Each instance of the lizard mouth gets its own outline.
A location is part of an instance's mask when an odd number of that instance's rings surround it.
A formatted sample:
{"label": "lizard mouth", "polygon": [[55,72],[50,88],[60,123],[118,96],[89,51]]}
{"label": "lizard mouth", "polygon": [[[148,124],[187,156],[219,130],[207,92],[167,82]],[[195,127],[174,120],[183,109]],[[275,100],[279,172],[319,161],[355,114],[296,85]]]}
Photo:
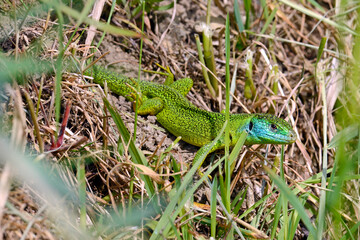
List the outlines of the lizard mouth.
{"label": "lizard mouth", "polygon": [[[262,140],[269,143],[282,144],[288,144],[293,143],[296,141],[297,137],[296,133],[292,130],[288,132],[289,133],[285,135],[283,134],[275,134],[277,135],[270,134],[266,134],[266,137]],[[273,140],[270,140],[271,139]]]}

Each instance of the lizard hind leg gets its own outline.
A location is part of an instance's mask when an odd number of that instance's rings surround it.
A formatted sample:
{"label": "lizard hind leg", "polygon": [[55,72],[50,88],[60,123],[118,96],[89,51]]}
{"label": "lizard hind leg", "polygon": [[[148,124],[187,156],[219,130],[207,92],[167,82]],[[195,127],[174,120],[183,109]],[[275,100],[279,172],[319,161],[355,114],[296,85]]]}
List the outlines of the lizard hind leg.
{"label": "lizard hind leg", "polygon": [[171,84],[170,83],[170,87],[174,89],[181,94],[181,95],[186,96],[192,87],[193,85],[193,80],[190,78],[183,78],[176,81]]}
{"label": "lizard hind leg", "polygon": [[181,95],[186,96],[192,87],[193,85],[193,80],[190,78],[183,78],[176,81],[174,81],[174,76],[169,67],[165,67],[161,65],[156,63],[157,66],[161,68],[164,72],[158,72],[146,70],[146,72],[158,74],[167,76],[166,77],[166,81],[165,79],[164,85],[169,86],[173,89],[180,93]]}
{"label": "lizard hind leg", "polygon": [[156,97],[154,98],[150,98],[143,101],[138,109],[138,114],[143,115],[155,115],[162,111],[164,106],[162,101],[160,98]]}

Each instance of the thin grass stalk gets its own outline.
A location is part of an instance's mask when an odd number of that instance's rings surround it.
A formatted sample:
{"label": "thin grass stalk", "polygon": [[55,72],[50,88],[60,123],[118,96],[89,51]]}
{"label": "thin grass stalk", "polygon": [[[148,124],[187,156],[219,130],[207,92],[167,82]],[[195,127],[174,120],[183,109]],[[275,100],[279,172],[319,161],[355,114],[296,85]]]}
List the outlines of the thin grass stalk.
{"label": "thin grass stalk", "polygon": [[[103,148],[104,150],[108,149],[108,138],[109,128],[108,119],[109,118],[105,117],[102,119],[103,125],[103,132],[106,134],[102,134],[103,144]],[[106,106],[104,105],[103,109],[104,113],[104,116],[108,116],[108,110]],[[109,94],[108,92],[108,88],[106,87],[104,87],[104,93],[106,98],[107,98]],[[121,146],[121,141],[118,141],[118,152],[122,155],[119,150],[120,150],[122,145]]]}
{"label": "thin grass stalk", "polygon": [[[86,4],[82,10],[82,11],[79,15],[77,19],[79,19],[74,27],[74,28],[73,32],[68,41],[64,49],[66,50],[72,42],[72,40],[77,34],[78,29],[83,21],[84,18],[86,18],[90,11],[93,6],[94,0],[89,0],[91,1],[87,1]],[[86,28],[85,27],[81,34],[82,35]],[[79,38],[81,37],[80,35]]]}
{"label": "thin grass stalk", "polygon": [[86,187],[85,168],[85,159],[81,157],[78,162],[77,171],[77,177],[78,185],[79,197],[80,217],[80,227],[84,232],[86,229]]}
{"label": "thin grass stalk", "polygon": [[[181,185],[177,191],[175,196],[171,200],[168,204],[161,217],[153,233],[150,238],[150,240],[160,239],[160,234],[168,233],[170,226],[168,226],[169,217],[170,215],[173,222],[174,220],[181,210],[181,208],[185,205],[186,201],[190,198],[193,193],[214,169],[220,165],[223,160],[218,161],[214,166],[209,168],[204,174],[199,181],[195,183],[191,189],[187,190],[186,195],[183,199],[180,204],[177,204],[180,197],[182,193],[189,185],[192,180],[194,175],[208,154],[210,150],[220,138],[223,134],[228,122],[225,123],[219,134],[212,142],[207,149],[200,148],[199,152],[196,154],[196,158],[191,168],[188,172],[184,177],[181,183]],[[177,205],[177,208],[174,207]]]}
{"label": "thin grass stalk", "polygon": [[[199,187],[207,178],[207,176],[217,168],[218,168],[220,164],[224,161],[224,157],[218,161],[218,162],[208,169],[200,179],[188,190],[187,189],[186,194],[176,208],[174,207],[176,206],[171,203],[177,199],[178,199],[178,194],[173,197],[171,201],[168,205],[166,209],[169,209],[169,211],[173,211],[174,210],[171,217],[171,221],[174,221],[176,217],[179,213],[184,205],[187,203],[194,193]],[[161,239],[159,235],[159,230],[163,229],[162,233],[167,233],[169,229],[168,226],[168,222],[160,222],[162,220],[160,220],[154,232],[150,239]],[[187,179],[183,179],[186,180],[185,184],[183,180],[178,191],[180,193],[184,191],[184,187],[187,187],[189,183]],[[193,166],[185,177],[188,176],[193,176],[194,172],[191,170],[198,171],[196,170],[198,169]],[[167,215],[171,213],[165,211],[160,219],[162,219]],[[222,132],[222,134],[224,130],[223,128]],[[201,158],[199,158],[200,162]]]}
{"label": "thin grass stalk", "polygon": [[[272,35],[274,34],[269,35],[263,34],[259,34],[249,31],[245,30],[249,35],[258,36],[262,37],[260,38],[270,39],[274,41],[276,41],[286,43],[290,43],[296,45],[302,46],[307,48],[312,49],[318,50],[319,47],[314,45],[297,41],[283,38],[276,36]],[[328,49],[324,49],[324,52],[326,52],[333,55],[338,56],[344,59],[349,59],[349,56],[345,54],[337,52],[333,50]]]}
{"label": "thin grass stalk", "polygon": [[211,0],[207,0],[207,4],[206,19],[206,25],[210,26],[211,14],[211,2],[212,2]]}
{"label": "thin grass stalk", "polygon": [[[357,162],[358,160],[357,167],[357,171],[356,171],[359,176],[360,172],[360,135],[359,133],[358,139],[357,154]],[[358,131],[360,134],[360,126],[358,126]]]}
{"label": "thin grass stalk", "polygon": [[[189,225],[192,225],[191,219],[189,223],[189,217],[190,217],[187,213],[191,210],[185,204],[185,206],[181,208],[181,210],[179,214],[179,218],[181,218],[181,231],[183,235],[183,238],[181,239],[193,239],[193,237],[190,233]],[[183,192],[183,193],[180,199],[179,200],[179,204],[185,197],[185,192]],[[193,203],[193,201],[192,196],[190,200],[187,201]]]}
{"label": "thin grass stalk", "polygon": [[235,92],[236,86],[237,73],[238,67],[238,63],[235,63],[235,66],[233,72],[232,81],[231,79],[230,95],[229,106],[231,107],[233,99],[233,96]]}
{"label": "thin grass stalk", "polygon": [[[128,131],[118,112],[114,110],[110,104],[110,103],[105,97],[103,100],[105,105],[108,109],[125,143],[129,143],[129,152],[132,158],[132,161],[136,163],[137,164],[141,164],[148,167],[148,163],[143,153],[137,148],[132,140]],[[151,180],[149,176],[143,175],[141,175],[141,179],[145,182],[145,187],[150,198],[155,197],[156,197],[156,194],[155,189]]]}
{"label": "thin grass stalk", "polygon": [[[110,24],[112,17],[113,14],[115,9],[116,3],[116,1],[113,1],[112,4],[109,15],[107,21],[107,25],[111,25]],[[97,48],[99,48],[106,34],[106,31],[104,30],[100,39],[97,45]]]}
{"label": "thin grass stalk", "polygon": [[246,194],[247,192],[247,188],[245,188],[245,190],[238,193],[238,194],[232,202],[232,206],[231,206],[233,210],[232,209],[233,213],[233,214],[238,215],[240,209],[245,199]]}
{"label": "thin grass stalk", "polygon": [[[38,116],[39,108],[40,110],[41,99],[44,82],[43,77],[42,75],[40,82],[40,87],[38,93],[38,100],[36,108],[36,116]],[[35,87],[35,84],[34,85]]]}
{"label": "thin grass stalk", "polygon": [[184,237],[181,237],[181,236],[177,228],[173,222],[169,219],[169,223],[171,224],[171,227],[175,234],[176,238],[177,239],[184,239]]}
{"label": "thin grass stalk", "polygon": [[24,95],[29,108],[29,112],[31,116],[33,123],[35,135],[37,139],[39,145],[39,149],[40,153],[43,153],[44,151],[44,145],[43,140],[41,136],[39,127],[37,118],[32,100],[30,96],[26,90],[24,90],[22,91]]}
{"label": "thin grass stalk", "polygon": [[238,4],[238,0],[234,0],[234,13],[235,17],[239,32],[241,33],[243,32],[245,28],[241,17],[240,9]]}
{"label": "thin grass stalk", "polygon": [[[137,92],[136,97],[135,107],[134,128],[133,139],[136,139],[136,132],[137,124],[138,112],[139,104],[140,98],[139,100],[140,87],[138,84],[136,87]],[[143,36],[140,40],[140,44],[139,61],[138,79],[140,82],[141,76],[141,71],[142,67],[141,66],[142,62],[142,58],[143,40]],[[145,5],[145,1],[142,1],[142,22],[141,28],[142,34],[144,31],[144,21]]]}
{"label": "thin grass stalk", "polygon": [[215,239],[216,237],[216,226],[217,218],[216,220],[217,214],[216,210],[217,204],[216,198],[217,192],[217,188],[218,184],[217,181],[217,177],[214,177],[213,183],[211,186],[211,223],[211,237]]}
{"label": "thin grass stalk", "polygon": [[[276,13],[278,9],[276,6],[271,13],[266,19],[266,21],[261,31],[260,30],[260,34],[264,34],[266,30],[267,30],[270,25],[271,22],[273,22],[274,17],[275,19]],[[257,41],[260,41],[260,36],[258,36],[257,39]],[[267,6],[265,9],[267,10]]]}
{"label": "thin grass stalk", "polygon": [[[280,200],[282,204],[282,213],[283,221],[282,228],[284,233],[285,239],[288,235],[289,222],[288,211],[288,201],[284,193],[280,195]],[[281,180],[285,183],[284,164],[284,148],[283,144],[281,149],[280,168],[280,174]]]}
{"label": "thin grass stalk", "polygon": [[[238,235],[239,235],[241,239],[245,240],[244,236],[243,235],[238,227],[236,222],[233,216],[227,211],[223,202],[221,196],[217,195],[217,200],[225,215],[228,220],[229,224],[230,222],[232,226],[232,228],[230,233],[232,233],[234,229]],[[246,135],[244,134],[240,137],[240,140],[243,136],[245,139]],[[233,233],[232,235],[228,234],[232,239],[233,237]],[[223,157],[222,159],[224,159]]]}
{"label": "thin grass stalk", "polygon": [[265,196],[254,204],[254,205],[250,207],[241,214],[238,218],[241,219],[245,217],[245,216],[249,214],[253,211],[264,202],[269,198],[271,197],[271,194],[269,194]]}
{"label": "thin grass stalk", "polygon": [[244,2],[244,7],[246,19],[245,22],[245,29],[249,29],[250,25],[250,17],[251,5],[252,1],[250,0],[246,0],[242,1]]}
{"label": "thin grass stalk", "polygon": [[88,24],[93,25],[99,29],[106,31],[110,34],[114,34],[115,35],[133,37],[137,38],[142,36],[140,34],[130,30],[122,29],[119,28],[112,25],[109,25],[105,23],[97,21],[93,19],[86,17],[82,17],[82,15],[77,11],[71,8],[60,2],[47,0],[43,0],[43,2],[47,3],[51,6],[55,8],[57,12],[63,12],[69,16],[80,21],[81,22]]}
{"label": "thin grass stalk", "polygon": [[324,71],[322,64],[321,63],[320,69],[318,65],[326,42],[326,38],[323,38],[320,44],[317,59],[315,70],[316,75],[320,85],[322,101],[323,105],[322,107],[323,121],[323,148],[322,169],[321,186],[319,206],[319,212],[317,220],[318,229],[317,234],[317,239],[322,239],[323,232],[324,226],[326,219],[325,220],[326,202],[326,195],[327,175],[326,175],[328,163],[328,158],[327,154],[328,150],[327,131],[328,120],[327,111],[326,89]]}
{"label": "thin grass stalk", "polygon": [[206,64],[207,68],[215,75],[210,74],[210,81],[212,86],[215,91],[217,95],[219,90],[217,79],[217,74],[215,61],[213,44],[212,43],[212,31],[210,26],[211,12],[211,0],[207,0],[207,5],[206,22],[203,26],[203,41],[204,57]]}
{"label": "thin grass stalk", "polygon": [[15,0],[13,0],[12,3],[14,11],[14,25],[16,37],[15,44],[15,60],[18,60],[19,46],[19,31],[17,21],[16,8],[16,4]]}
{"label": "thin grass stalk", "polygon": [[[136,85],[136,89],[137,93],[136,94],[135,108],[134,125],[133,138],[135,141],[136,137],[137,128],[138,116],[138,109],[140,106],[139,104],[141,91],[139,85]],[[129,194],[129,211],[131,211],[132,202],[134,190],[134,168],[132,167],[130,174],[131,176]],[[140,82],[141,74],[142,52],[143,46],[143,36],[140,40],[140,44],[139,61],[138,79]],[[142,34],[144,31],[144,21],[145,5],[145,1],[142,1],[142,23],[141,28]]]}
{"label": "thin grass stalk", "polygon": [[210,95],[214,98],[216,98],[216,93],[210,81],[209,75],[207,70],[205,66],[206,66],[204,58],[202,51],[201,45],[200,41],[199,36],[198,34],[195,34],[195,38],[198,52],[199,58],[199,59],[202,64],[201,66],[204,79],[208,89],[209,89]]}
{"label": "thin grass stalk", "polygon": [[58,29],[59,49],[59,54],[56,61],[55,65],[56,69],[56,73],[54,85],[55,93],[55,118],[57,131],[58,131],[60,119],[61,99],[61,91],[62,71],[62,62],[65,49],[64,50],[63,41],[64,41],[63,36],[63,25],[64,21],[62,13],[59,8],[56,8],[56,12],[58,16],[58,20],[59,24]]}
{"label": "thin grass stalk", "polygon": [[311,235],[316,236],[316,232],[317,232],[312,223],[303,205],[298,199],[297,197],[281,178],[276,175],[269,167],[265,166],[264,165],[264,169],[272,180],[277,185],[279,189],[281,194],[284,194],[286,199],[290,202],[293,207],[299,214],[303,222],[309,231]]}
{"label": "thin grass stalk", "polygon": [[261,5],[263,9],[263,14],[265,19],[267,20],[269,16],[268,4],[267,4],[266,0],[260,0]]}
{"label": "thin grass stalk", "polygon": [[[271,232],[270,238],[271,240],[275,239],[275,236],[277,233],[278,224],[281,216],[281,201],[278,201],[275,206],[275,209],[273,217]],[[278,197],[281,197],[281,193],[280,196]]]}
{"label": "thin grass stalk", "polygon": [[[229,157],[230,133],[230,125],[229,123],[225,129],[225,199],[224,204],[227,212],[231,212],[231,163]],[[225,81],[226,84],[225,89],[226,98],[225,117],[226,121],[229,122],[230,120],[230,65],[229,67],[230,61],[230,34],[229,17],[229,13],[227,13],[226,21],[225,36],[226,61],[226,65],[225,74],[226,72]],[[232,227],[228,233],[226,239],[233,239],[234,231]]]}
{"label": "thin grass stalk", "polygon": [[161,152],[160,157],[157,159],[156,160],[154,166],[156,167],[153,169],[157,170],[159,167],[162,162],[163,164],[163,162],[166,157],[174,147],[181,139],[181,136],[177,137],[170,145],[170,146],[165,149],[165,151]]}
{"label": "thin grass stalk", "polygon": [[[230,68],[229,64],[230,60],[230,35],[229,18],[229,14],[227,14],[226,23],[225,37],[226,55],[226,68],[225,70],[226,74],[225,78],[226,84],[225,93],[226,91],[226,99],[225,118],[227,122],[229,122],[230,116],[230,104],[229,106],[230,100]],[[229,123],[225,129],[225,161],[226,189],[226,200],[225,204],[227,211],[230,211],[231,207],[230,196],[230,185],[231,181],[230,164],[229,156],[230,136],[230,125]]]}
{"label": "thin grass stalk", "polygon": [[210,75],[210,81],[216,93],[217,95],[219,90],[217,79],[216,80],[217,75],[216,66],[215,62],[214,51],[212,43],[212,33],[210,27],[211,26],[206,25],[204,26],[203,35],[203,40],[204,58],[207,68],[213,73],[211,74]]}
{"label": "thin grass stalk", "polygon": [[246,64],[247,66],[245,74],[246,77],[244,91],[244,96],[249,99],[254,99],[254,98],[256,94],[256,89],[254,85],[253,78],[253,57],[253,53],[250,49],[247,51],[246,58]]}

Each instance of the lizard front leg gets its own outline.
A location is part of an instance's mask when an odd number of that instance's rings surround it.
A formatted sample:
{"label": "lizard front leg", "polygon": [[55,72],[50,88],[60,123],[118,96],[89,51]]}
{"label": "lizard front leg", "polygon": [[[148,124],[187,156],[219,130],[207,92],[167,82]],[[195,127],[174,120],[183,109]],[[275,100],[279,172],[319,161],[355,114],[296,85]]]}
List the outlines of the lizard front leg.
{"label": "lizard front leg", "polygon": [[161,111],[162,111],[164,107],[163,100],[162,102],[161,98],[155,97],[153,98],[147,98],[149,99],[144,98],[141,104],[138,109],[138,114],[143,115],[156,115]]}

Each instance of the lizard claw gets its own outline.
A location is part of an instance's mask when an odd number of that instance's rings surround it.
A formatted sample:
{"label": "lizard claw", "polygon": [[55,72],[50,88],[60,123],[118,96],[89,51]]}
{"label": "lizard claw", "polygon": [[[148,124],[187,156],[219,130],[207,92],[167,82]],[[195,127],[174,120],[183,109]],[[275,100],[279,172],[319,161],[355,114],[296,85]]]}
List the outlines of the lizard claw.
{"label": "lizard claw", "polygon": [[174,76],[169,67],[165,67],[157,63],[155,63],[157,66],[161,68],[164,72],[154,71],[148,70],[144,70],[144,72],[146,72],[156,74],[162,75],[166,76],[166,79],[164,85],[169,85],[174,82]]}

